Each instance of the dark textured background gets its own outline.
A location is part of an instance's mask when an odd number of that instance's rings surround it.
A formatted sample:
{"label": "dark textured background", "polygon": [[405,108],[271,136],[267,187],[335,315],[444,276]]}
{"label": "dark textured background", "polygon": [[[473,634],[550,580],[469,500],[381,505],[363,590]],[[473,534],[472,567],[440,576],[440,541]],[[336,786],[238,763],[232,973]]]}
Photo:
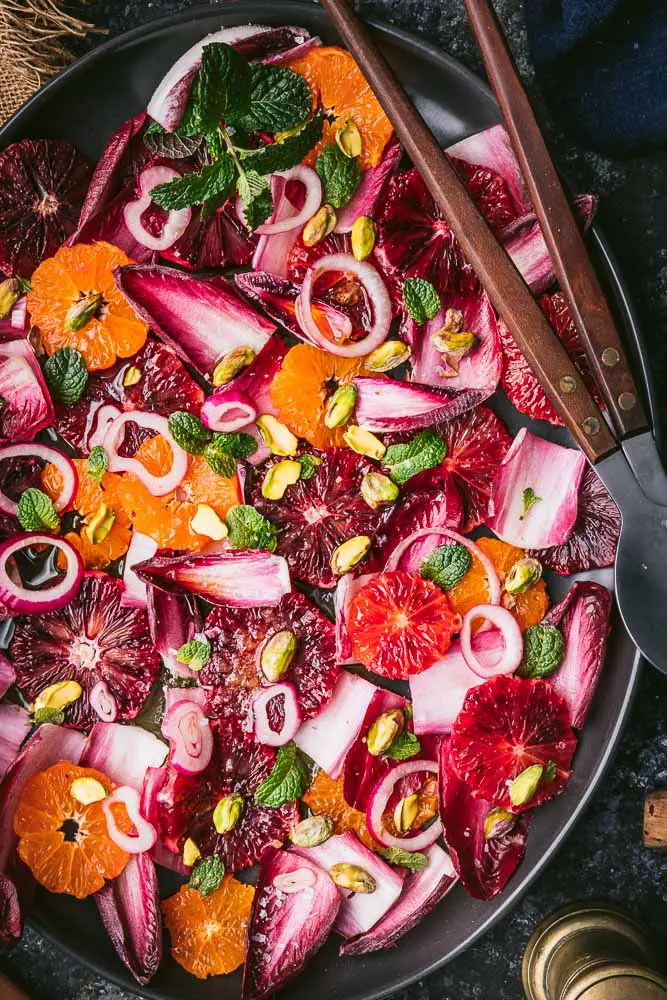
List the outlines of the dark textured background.
{"label": "dark textured background", "polygon": [[[667,680],[647,667],[641,680],[632,713],[617,756],[583,820],[547,871],[539,878],[514,912],[476,945],[444,969],[396,996],[398,1000],[521,1000],[520,963],[524,946],[536,923],[558,905],[583,897],[614,899],[624,904],[651,927],[664,946],[667,911],[667,856],[642,847],[643,798],[647,790],[667,784],[667,726],[665,722]],[[667,151],[624,161],[613,161],[571,144],[552,128],[535,87],[525,39],[521,0],[497,0],[496,6],[560,168],[573,190],[597,192],[601,198],[599,221],[619,261],[637,309],[651,361],[652,376],[659,387],[667,383]],[[29,929],[20,945],[0,961],[0,967],[28,990],[32,1000],[130,1000],[130,995],[87,972]],[[462,0],[361,0],[362,11],[424,36],[479,73],[481,64],[465,18]],[[85,16],[116,34],[164,14],[183,9],[188,3],[159,0],[148,3],[95,0],[86,6]],[[667,426],[664,411],[660,419]]]}

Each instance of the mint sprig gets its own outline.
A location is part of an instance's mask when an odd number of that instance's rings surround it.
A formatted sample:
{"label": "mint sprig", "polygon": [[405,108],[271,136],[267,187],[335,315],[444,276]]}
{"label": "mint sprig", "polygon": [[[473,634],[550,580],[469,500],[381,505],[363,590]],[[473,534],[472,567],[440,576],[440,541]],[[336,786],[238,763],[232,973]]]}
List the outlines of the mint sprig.
{"label": "mint sprig", "polygon": [[247,132],[262,131],[273,133],[285,131],[299,126],[307,119],[311,108],[311,92],[306,80],[300,75],[285,67],[255,63],[250,68],[251,73],[248,108],[245,112],[227,114],[226,119],[229,123]]}
{"label": "mint sprig", "polygon": [[161,156],[171,159],[184,159],[194,155],[203,146],[204,136],[200,134],[192,136],[182,136],[174,132],[163,132],[158,125],[157,130],[144,133],[143,143],[155,156]]}
{"label": "mint sprig", "polygon": [[444,591],[450,590],[460,582],[470,569],[472,565],[472,558],[467,548],[459,544],[446,544],[437,548],[429,555],[420,568],[420,575],[425,579],[433,581]]}
{"label": "mint sprig", "polygon": [[150,192],[152,201],[165,210],[180,210],[216,198],[226,199],[233,190],[236,177],[236,168],[232,157],[224,152],[214,162],[203,167],[199,173],[187,173],[176,179],[156,186]]}
{"label": "mint sprig", "polygon": [[425,279],[411,277],[404,280],[403,297],[405,307],[412,319],[417,323],[422,324],[436,316],[441,306],[440,296],[431,282]]}
{"label": "mint sprig", "polygon": [[447,445],[443,438],[432,428],[425,428],[409,443],[390,445],[387,449],[383,461],[385,466],[389,469],[391,479],[400,486],[418,473],[437,466],[443,461],[447,453]]}
{"label": "mint sprig", "polygon": [[51,395],[54,401],[67,405],[72,405],[78,402],[85,392],[88,381],[88,371],[83,354],[73,347],[64,347],[55,352],[46,360],[44,368],[45,379]]}
{"label": "mint sprig", "polygon": [[99,485],[108,469],[108,457],[106,451],[101,445],[96,445],[91,451],[87,461],[86,471],[97,484]]}
{"label": "mint sprig", "polygon": [[403,729],[398,735],[387,751],[382,755],[386,758],[397,760],[404,760],[409,759],[417,755],[421,750],[421,744],[418,738],[412,733],[407,730]]}
{"label": "mint sprig", "polygon": [[210,642],[205,638],[194,639],[187,642],[180,646],[176,653],[176,661],[189,666],[192,671],[200,671],[210,658],[211,649]]}
{"label": "mint sprig", "polygon": [[278,749],[275,763],[270,774],[258,787],[255,793],[255,800],[258,805],[271,808],[278,808],[284,804],[299,799],[310,785],[310,777],[306,766],[298,754],[296,744],[291,742]]}
{"label": "mint sprig", "polygon": [[361,175],[360,167],[357,159],[346,156],[336,143],[327,144],[317,158],[316,165],[316,170],[322,182],[324,190],[323,200],[335,208],[341,208],[348,204],[360,183]]}
{"label": "mint sprig", "polygon": [[207,445],[213,437],[213,432],[206,428],[196,415],[183,411],[175,411],[168,417],[168,429],[177,444],[191,455],[198,455],[203,454]]}
{"label": "mint sprig", "polygon": [[51,498],[41,490],[31,487],[23,492],[18,502],[18,508],[17,517],[22,528],[27,532],[49,530],[54,531],[58,529],[60,521]]}
{"label": "mint sprig", "polygon": [[194,101],[198,114],[199,129],[206,134],[213,132],[218,129],[224,119],[231,124],[234,118],[242,117],[250,111],[252,68],[246,59],[230,46],[225,44],[213,43],[203,47],[201,66],[197,75],[194,87]]}
{"label": "mint sprig", "polygon": [[249,150],[237,148],[237,153],[244,170],[254,170],[264,175],[289,169],[294,166],[298,165],[317,143],[321,139],[323,130],[323,116],[315,116],[296,134],[285,139],[253,150]]}
{"label": "mint sprig", "polygon": [[555,625],[541,623],[536,625],[529,626],[524,633],[524,647],[522,660],[517,670],[519,676],[525,678],[546,678],[555,672],[561,664],[565,654],[565,640],[562,632]]}
{"label": "mint sprig", "polygon": [[255,171],[251,170],[239,175],[237,183],[237,191],[243,203],[243,214],[247,225],[252,231],[269,219],[273,212],[273,202],[269,180]]}
{"label": "mint sprig", "polygon": [[229,510],[226,519],[226,523],[229,533],[228,539],[232,548],[240,550],[256,550],[265,549],[271,552],[275,552],[277,545],[277,531],[274,525],[253,507],[248,505],[236,505]]}
{"label": "mint sprig", "polygon": [[204,449],[203,453],[207,462],[216,473],[229,479],[236,473],[236,461],[246,459],[257,451],[257,442],[251,435],[240,432],[235,433],[229,432],[216,432]]}
{"label": "mint sprig", "polygon": [[189,887],[198,891],[202,897],[206,897],[211,894],[219,888],[222,882],[225,872],[225,868],[221,859],[216,856],[211,856],[197,863],[193,869],[188,883]]}
{"label": "mint sprig", "polygon": [[303,482],[314,478],[317,474],[319,466],[322,465],[322,460],[313,456],[308,454],[304,454],[296,457],[296,461],[301,465],[301,474],[300,478]]}

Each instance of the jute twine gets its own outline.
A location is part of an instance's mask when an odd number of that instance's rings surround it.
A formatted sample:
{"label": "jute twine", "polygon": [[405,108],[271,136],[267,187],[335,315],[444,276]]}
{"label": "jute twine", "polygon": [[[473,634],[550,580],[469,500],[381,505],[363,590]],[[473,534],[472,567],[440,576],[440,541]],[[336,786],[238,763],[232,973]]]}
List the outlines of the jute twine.
{"label": "jute twine", "polygon": [[6,120],[52,75],[74,59],[62,43],[68,36],[84,37],[89,31],[96,30],[93,25],[64,12],[54,0],[0,0],[0,124]]}

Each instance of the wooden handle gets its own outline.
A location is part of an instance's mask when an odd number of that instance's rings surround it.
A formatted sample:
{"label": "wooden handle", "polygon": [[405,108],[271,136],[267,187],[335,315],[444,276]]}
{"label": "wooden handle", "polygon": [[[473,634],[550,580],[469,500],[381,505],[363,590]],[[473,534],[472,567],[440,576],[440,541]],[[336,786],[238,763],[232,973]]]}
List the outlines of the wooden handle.
{"label": "wooden handle", "polygon": [[603,394],[613,423],[619,436],[625,437],[647,429],[648,423],[620,336],[590,259],[582,234],[565,193],[524,89],[494,11],[489,0],[465,0],[470,20],[510,137],[539,219],[558,281],[569,302],[574,320],[587,353],[595,379]]}
{"label": "wooden handle", "polygon": [[29,1000],[29,996],[4,976],[0,974],[0,1000]]}
{"label": "wooden handle", "polygon": [[615,440],[590,393],[584,385],[578,372],[539,308],[524,281],[484,220],[427,126],[396,79],[373,40],[346,0],[321,0],[345,43],[356,59],[390,120],[401,142],[446,218],[497,311],[501,315],[555,408],[590,461],[594,463],[614,451],[617,446]]}
{"label": "wooden handle", "polygon": [[667,788],[651,792],[645,799],[644,824],[644,842],[647,847],[662,849],[667,849]]}

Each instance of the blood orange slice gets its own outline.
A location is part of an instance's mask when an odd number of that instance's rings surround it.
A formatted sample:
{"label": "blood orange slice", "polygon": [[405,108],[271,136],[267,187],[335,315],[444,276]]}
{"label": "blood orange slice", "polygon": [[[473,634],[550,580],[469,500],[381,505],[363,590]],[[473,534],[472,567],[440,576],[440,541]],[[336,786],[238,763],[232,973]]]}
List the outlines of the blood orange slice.
{"label": "blood orange slice", "polygon": [[[577,741],[570,724],[569,710],[565,701],[546,680],[528,680],[500,675],[470,690],[454,724],[450,746],[452,764],[461,778],[478,798],[483,798],[508,811],[520,812],[538,805],[561,792],[571,773],[571,764]],[[510,786],[517,777],[536,764],[545,769],[534,794],[525,802],[513,803],[510,797]]]}
{"label": "blood orange slice", "polygon": [[369,669],[385,677],[405,679],[426,669],[446,652],[450,645],[453,634],[459,630],[462,618],[452,608],[447,596],[433,583],[415,574],[398,571],[380,574],[359,590],[350,603],[347,624],[354,656]]}
{"label": "blood orange slice", "polygon": [[447,444],[447,455],[441,467],[452,475],[465,500],[466,514],[463,530],[465,534],[485,521],[487,514],[492,482],[496,471],[509,448],[512,438],[500,419],[487,407],[481,406],[472,412],[457,418],[437,428]]}

